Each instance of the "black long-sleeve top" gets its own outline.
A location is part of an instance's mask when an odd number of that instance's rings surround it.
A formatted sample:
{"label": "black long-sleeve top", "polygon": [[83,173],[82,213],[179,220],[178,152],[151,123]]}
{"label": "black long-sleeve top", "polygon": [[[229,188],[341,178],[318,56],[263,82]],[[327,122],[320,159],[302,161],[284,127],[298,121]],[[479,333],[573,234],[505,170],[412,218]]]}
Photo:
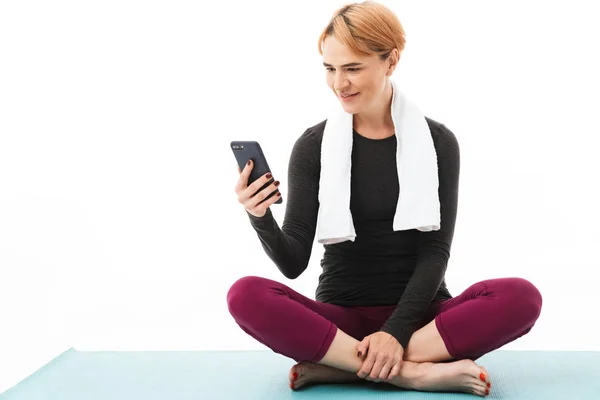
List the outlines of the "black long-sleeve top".
{"label": "black long-sleeve top", "polygon": [[[370,139],[353,130],[350,207],[356,233],[355,241],[324,245],[324,254],[321,261],[322,271],[316,292],[316,301],[346,306],[360,306],[397,305],[396,309],[380,329],[393,335],[405,349],[410,338],[421,322],[431,301],[453,297],[447,289],[444,277],[450,255],[457,211],[460,159],[458,142],[455,136],[445,125],[426,117],[437,154],[441,213],[440,230],[425,232],[415,230],[393,231],[393,221],[400,190],[396,166],[396,135],[381,139]],[[287,279],[296,279],[308,266],[316,231],[319,204],[320,154],[326,120],[306,130],[296,141],[290,156],[288,172],[288,190],[284,221],[280,229],[269,208],[262,218],[247,213],[266,253]]]}

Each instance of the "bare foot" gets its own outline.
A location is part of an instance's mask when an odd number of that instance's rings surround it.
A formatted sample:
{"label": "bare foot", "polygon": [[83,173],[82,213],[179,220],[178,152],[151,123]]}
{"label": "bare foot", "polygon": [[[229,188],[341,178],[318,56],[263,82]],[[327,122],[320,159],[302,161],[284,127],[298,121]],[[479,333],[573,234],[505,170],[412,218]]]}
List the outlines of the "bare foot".
{"label": "bare foot", "polygon": [[315,383],[336,383],[360,381],[363,380],[354,373],[342,370],[322,364],[317,364],[305,361],[301,361],[292,367],[289,372],[290,388],[297,389]]}
{"label": "bare foot", "polygon": [[[402,363],[401,375],[388,383],[404,388],[422,391],[461,392],[470,393],[481,396],[488,396],[491,385],[489,374],[485,368],[468,359],[447,363],[417,363],[406,361]],[[337,383],[354,382],[363,380],[354,373],[321,364],[317,364],[305,361],[301,361],[292,367],[289,372],[290,388],[296,389],[316,383]]]}
{"label": "bare foot", "polygon": [[484,367],[479,366],[473,361],[469,359],[465,359],[447,363],[412,363],[412,365],[407,365],[407,371],[402,371],[400,379],[405,383],[407,381],[401,378],[409,378],[411,388],[416,390],[425,391],[464,392],[486,397],[489,393],[491,386],[490,376]]}

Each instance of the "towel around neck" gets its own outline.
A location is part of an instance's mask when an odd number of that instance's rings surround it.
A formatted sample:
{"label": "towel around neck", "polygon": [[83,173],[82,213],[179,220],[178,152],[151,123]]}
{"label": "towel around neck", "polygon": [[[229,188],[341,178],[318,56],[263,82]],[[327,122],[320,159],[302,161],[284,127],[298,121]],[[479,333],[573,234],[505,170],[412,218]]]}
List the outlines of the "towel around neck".
{"label": "towel around neck", "polygon": [[[439,186],[437,156],[429,127],[420,109],[401,92],[394,81],[390,80],[392,87],[392,100],[390,109],[397,141],[396,162],[400,189],[393,224],[393,231],[415,229],[426,232],[440,229],[441,216],[438,190]],[[318,242],[324,244],[334,244],[349,240],[354,242],[356,234],[350,209],[351,161],[353,138],[353,115],[344,111],[340,104],[336,103],[330,112],[325,125],[321,147],[321,170],[319,186],[319,209],[317,231]]]}

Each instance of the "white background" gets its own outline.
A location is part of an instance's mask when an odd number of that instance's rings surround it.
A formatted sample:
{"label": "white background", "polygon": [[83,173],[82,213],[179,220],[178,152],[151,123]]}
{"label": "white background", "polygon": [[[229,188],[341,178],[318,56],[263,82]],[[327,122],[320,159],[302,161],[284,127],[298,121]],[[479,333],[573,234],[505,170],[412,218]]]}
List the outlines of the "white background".
{"label": "white background", "polygon": [[[281,226],[287,197],[287,166],[293,143],[305,130],[326,118],[324,105],[331,99],[317,45],[318,36],[342,1],[270,2],[120,1],[91,2],[1,2],[0,9],[0,373],[0,390],[73,345],[77,350],[167,350],[266,349],[236,326],[227,309],[226,294],[233,281],[248,274],[275,279],[314,299],[323,247],[315,242],[309,268],[297,280],[287,280],[265,254],[233,190],[239,173],[228,142],[253,139],[261,143],[285,201],[270,208]],[[544,299],[542,314],[532,331],[504,349],[600,350],[596,332],[600,226],[598,179],[598,99],[600,63],[596,43],[600,33],[591,2],[381,1],[397,14],[407,33],[407,44],[393,78],[427,116],[444,124],[456,134],[462,151],[458,217],[446,281],[453,296],[481,279],[514,276],[530,279],[541,291]]]}

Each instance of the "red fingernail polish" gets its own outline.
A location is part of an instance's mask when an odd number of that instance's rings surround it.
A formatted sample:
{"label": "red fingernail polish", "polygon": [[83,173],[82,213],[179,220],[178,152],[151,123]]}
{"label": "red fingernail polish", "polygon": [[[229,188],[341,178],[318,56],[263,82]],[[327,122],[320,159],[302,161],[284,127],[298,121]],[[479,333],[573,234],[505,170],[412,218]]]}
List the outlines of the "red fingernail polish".
{"label": "red fingernail polish", "polygon": [[273,178],[272,177],[272,175],[273,174],[270,173],[266,174],[266,178],[269,179]]}
{"label": "red fingernail polish", "polygon": [[480,379],[485,382],[485,374],[483,373],[480,374]]}

